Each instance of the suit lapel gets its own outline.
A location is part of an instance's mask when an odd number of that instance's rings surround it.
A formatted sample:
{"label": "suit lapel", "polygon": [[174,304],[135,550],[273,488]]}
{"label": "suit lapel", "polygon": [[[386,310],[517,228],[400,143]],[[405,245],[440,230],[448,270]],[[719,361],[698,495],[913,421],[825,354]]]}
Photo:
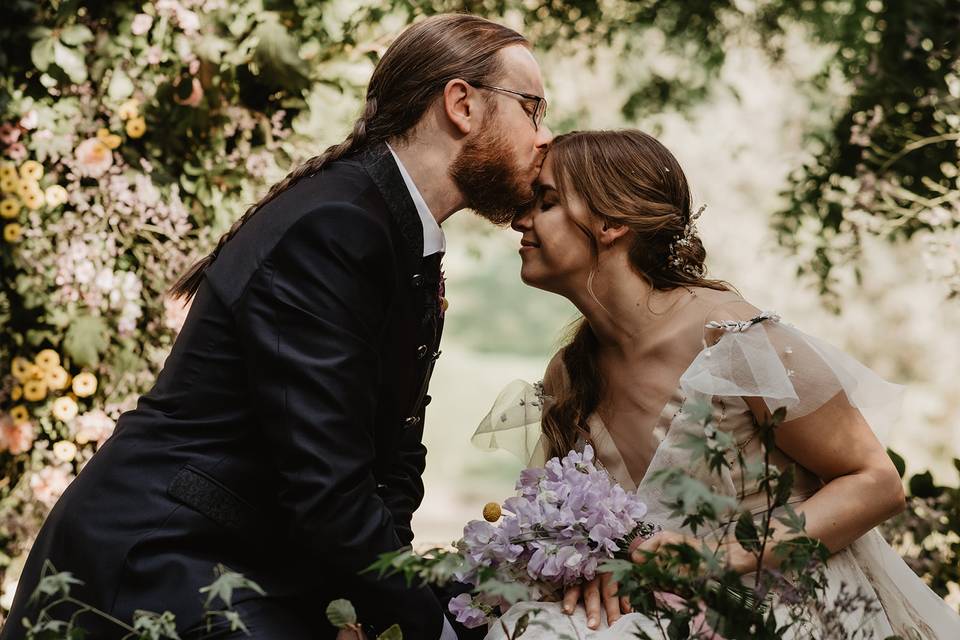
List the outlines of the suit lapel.
{"label": "suit lapel", "polygon": [[360,160],[362,165],[378,188],[386,203],[391,214],[397,223],[402,236],[411,267],[415,271],[419,270],[423,254],[423,227],[412,199],[397,165],[385,143],[378,143],[362,153]]}

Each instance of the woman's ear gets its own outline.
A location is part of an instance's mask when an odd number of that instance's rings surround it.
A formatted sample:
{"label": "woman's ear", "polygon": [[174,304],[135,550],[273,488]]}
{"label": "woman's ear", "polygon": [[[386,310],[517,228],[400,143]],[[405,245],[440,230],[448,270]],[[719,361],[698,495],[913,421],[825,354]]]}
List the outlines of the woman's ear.
{"label": "woman's ear", "polygon": [[630,230],[627,226],[614,223],[607,221],[603,221],[597,234],[597,239],[600,245],[609,247],[613,245],[617,240],[627,234]]}

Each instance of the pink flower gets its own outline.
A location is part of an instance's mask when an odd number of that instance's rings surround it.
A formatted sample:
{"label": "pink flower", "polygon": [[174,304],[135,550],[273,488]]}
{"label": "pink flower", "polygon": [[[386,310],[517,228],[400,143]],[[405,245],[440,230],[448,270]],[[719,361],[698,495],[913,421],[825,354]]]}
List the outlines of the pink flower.
{"label": "pink flower", "polygon": [[175,300],[170,297],[164,297],[164,325],[168,328],[178,333],[182,327],[190,308],[190,304],[192,300],[185,303],[181,300]]}
{"label": "pink flower", "polygon": [[103,175],[113,164],[113,159],[111,150],[97,138],[89,138],[80,143],[75,151],[76,155],[77,167],[80,173],[90,177],[97,178]]}
{"label": "pink flower", "polygon": [[34,473],[30,478],[30,487],[35,498],[48,508],[52,508],[71,482],[73,476],[68,465],[47,466]]}
{"label": "pink flower", "polygon": [[113,432],[115,424],[113,420],[102,410],[96,409],[87,412],[75,418],[71,426],[74,428],[73,438],[77,444],[82,445],[91,442],[96,442],[98,446],[104,442]]}
{"label": "pink flower", "polygon": [[6,450],[15,455],[27,452],[32,447],[35,437],[35,429],[32,423],[28,421],[14,423],[8,415],[5,414],[0,417],[0,450]]}
{"label": "pink flower", "polygon": [[135,16],[131,24],[131,32],[135,35],[143,35],[149,31],[152,25],[153,19],[150,15],[140,13]]}
{"label": "pink flower", "polygon": [[15,161],[20,161],[26,158],[28,154],[27,150],[21,142],[15,142],[6,149],[6,152],[9,157]]}
{"label": "pink flower", "polygon": [[0,124],[0,142],[6,145],[10,145],[16,142],[19,138],[21,132],[19,128],[9,123]]}

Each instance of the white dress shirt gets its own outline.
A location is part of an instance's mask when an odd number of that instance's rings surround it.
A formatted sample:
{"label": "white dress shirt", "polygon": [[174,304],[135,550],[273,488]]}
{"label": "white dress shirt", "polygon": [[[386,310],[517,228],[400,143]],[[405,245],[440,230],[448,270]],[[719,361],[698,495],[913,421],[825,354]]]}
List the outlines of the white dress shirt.
{"label": "white dress shirt", "polygon": [[[405,184],[415,205],[423,226],[423,257],[440,252],[445,252],[445,236],[440,226],[432,214],[416,185],[394,150],[388,144],[387,146],[396,162]],[[457,635],[444,614],[443,623],[443,629],[440,640],[458,640]]]}
{"label": "white dress shirt", "polygon": [[423,229],[423,257],[445,251],[445,236],[440,226],[430,211],[419,190],[395,151],[388,144],[387,146],[397,163],[400,173],[414,203],[421,221]]}

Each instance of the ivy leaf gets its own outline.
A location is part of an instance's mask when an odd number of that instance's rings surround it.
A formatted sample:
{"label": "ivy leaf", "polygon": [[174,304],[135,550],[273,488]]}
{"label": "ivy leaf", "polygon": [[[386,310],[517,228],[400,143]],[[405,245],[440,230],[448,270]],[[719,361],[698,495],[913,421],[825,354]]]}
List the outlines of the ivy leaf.
{"label": "ivy leaf", "polygon": [[35,42],[31,49],[31,59],[35,67],[41,71],[46,71],[53,60],[54,52],[54,38],[46,37]]}
{"label": "ivy leaf", "polygon": [[339,629],[344,629],[351,625],[357,625],[357,617],[356,612],[351,602],[345,599],[337,599],[330,602],[326,610],[326,615],[328,620],[331,624]]}
{"label": "ivy leaf", "polygon": [[201,594],[208,594],[203,609],[210,609],[214,599],[220,599],[228,609],[232,606],[232,596],[234,591],[244,589],[250,589],[261,595],[266,595],[264,590],[255,582],[236,572],[230,570],[221,564],[215,566],[216,579],[210,585],[203,587],[199,590]]}
{"label": "ivy leaf", "polygon": [[60,67],[73,83],[79,84],[83,82],[87,79],[87,68],[83,56],[76,50],[66,46],[59,41],[54,41],[54,62]]}
{"label": "ivy leaf", "polygon": [[74,319],[67,330],[63,342],[63,348],[74,364],[83,367],[94,367],[100,363],[100,354],[105,351],[109,343],[109,332],[107,324],[104,319],[98,316],[82,315]]}
{"label": "ivy leaf", "polygon": [[128,75],[118,68],[113,71],[108,88],[108,94],[111,99],[118,101],[124,100],[132,94],[134,90],[134,86]]}
{"label": "ivy leaf", "polygon": [[748,551],[757,551],[760,547],[759,535],[757,529],[750,512],[744,511],[738,519],[735,529],[735,536],[737,540],[744,549]]}
{"label": "ivy leaf", "polygon": [[94,36],[90,29],[84,25],[72,25],[64,29],[60,35],[60,40],[67,45],[77,46],[93,40]]}

